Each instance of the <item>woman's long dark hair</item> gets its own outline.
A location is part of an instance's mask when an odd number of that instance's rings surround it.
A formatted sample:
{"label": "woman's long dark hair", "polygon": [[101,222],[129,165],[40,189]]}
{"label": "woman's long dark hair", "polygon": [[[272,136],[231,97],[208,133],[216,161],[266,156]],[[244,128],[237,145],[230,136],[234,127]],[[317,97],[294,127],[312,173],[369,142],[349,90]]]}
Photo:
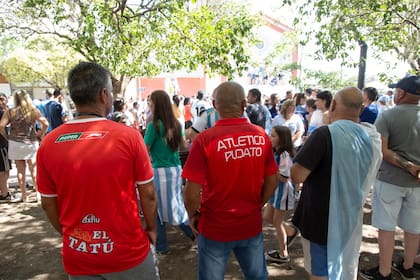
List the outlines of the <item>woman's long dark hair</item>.
{"label": "woman's long dark hair", "polygon": [[[154,107],[153,116],[153,124],[157,134],[165,137],[167,145],[174,151],[178,150],[181,144],[182,139],[182,135],[181,126],[179,122],[175,117],[173,112],[171,103],[168,95],[165,91],[161,90],[157,90],[152,92],[150,99],[152,102]],[[163,125],[165,131],[165,135],[160,135],[160,130],[159,121],[161,121]]]}
{"label": "woman's long dark hair", "polygon": [[274,126],[272,129],[275,131],[279,138],[280,147],[276,148],[272,147],[276,153],[276,154],[280,155],[285,151],[287,151],[292,158],[295,154],[295,149],[293,145],[292,137],[291,132],[289,128],[285,126]]}

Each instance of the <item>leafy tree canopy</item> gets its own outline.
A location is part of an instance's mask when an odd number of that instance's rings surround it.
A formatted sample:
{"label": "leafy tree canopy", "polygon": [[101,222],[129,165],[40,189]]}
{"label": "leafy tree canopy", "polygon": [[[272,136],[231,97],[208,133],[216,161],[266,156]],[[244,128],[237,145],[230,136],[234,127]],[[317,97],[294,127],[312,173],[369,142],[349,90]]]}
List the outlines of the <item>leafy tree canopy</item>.
{"label": "leafy tree canopy", "polygon": [[[321,49],[317,52],[323,54],[328,60],[338,58],[344,61],[348,60],[349,51],[358,47],[358,42],[363,41],[381,51],[391,53],[409,64],[413,73],[420,74],[420,2],[416,0],[354,0],[350,1],[344,0],[311,0],[294,3],[298,6],[299,16],[295,19],[295,23],[300,23],[308,36],[315,33],[316,43]],[[292,4],[293,0],[284,0],[283,3]],[[318,24],[313,24],[314,18]]]}
{"label": "leafy tree canopy", "polygon": [[117,0],[102,1],[98,0],[20,0],[14,1],[0,0],[1,11],[0,26],[5,32],[26,38],[36,35],[51,35],[57,38],[57,42],[67,45],[90,61],[97,62],[106,67],[113,73],[114,89],[115,94],[121,92],[121,83],[125,77],[142,76],[152,76],[160,73],[182,69],[196,69],[198,65],[204,65],[208,73],[217,73],[230,76],[245,69],[250,56],[246,51],[248,44],[253,41],[252,28],[257,20],[249,14],[243,6],[224,4],[213,6],[192,5],[186,0],[141,0],[137,1]]}
{"label": "leafy tree canopy", "polygon": [[40,82],[45,82],[51,85],[51,87],[65,87],[67,73],[77,60],[84,58],[64,45],[57,44],[53,37],[35,37],[20,47],[11,52],[3,62],[1,66],[1,71],[12,83],[25,82],[29,82],[33,83]]}

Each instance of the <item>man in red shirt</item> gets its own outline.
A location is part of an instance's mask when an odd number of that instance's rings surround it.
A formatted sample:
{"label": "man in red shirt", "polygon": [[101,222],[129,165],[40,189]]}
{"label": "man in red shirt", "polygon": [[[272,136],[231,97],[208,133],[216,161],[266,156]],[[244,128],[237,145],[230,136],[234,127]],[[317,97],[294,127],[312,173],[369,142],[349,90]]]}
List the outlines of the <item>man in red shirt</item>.
{"label": "man in red shirt", "polygon": [[[138,131],[119,123],[113,122],[104,118],[110,113],[112,104],[112,85],[109,72],[98,64],[82,62],[69,72],[68,85],[71,97],[75,103],[78,114],[77,118],[58,127],[49,133],[43,140],[37,155],[38,170],[37,177],[42,206],[55,229],[62,235],[63,245],[62,252],[64,268],[69,275],[69,279],[141,279],[159,279],[158,273],[151,247],[156,242],[157,199],[153,183],[153,173],[145,144]],[[139,215],[137,196],[137,189],[140,194],[140,201],[144,216],[145,228],[143,229]]]}
{"label": "man in red shirt", "polygon": [[223,279],[227,260],[232,249],[239,262],[246,279],[267,279],[267,272],[264,255],[261,208],[273,193],[277,185],[277,168],[273,155],[270,141],[263,128],[252,124],[246,119],[242,117],[246,104],[244,88],[235,82],[225,82],[218,86],[213,93],[213,105],[221,117],[215,126],[200,133],[194,141],[183,172],[183,177],[188,180],[184,191],[185,203],[190,219],[190,224],[193,230],[198,236],[199,260],[199,280],[210,279],[214,280]]}

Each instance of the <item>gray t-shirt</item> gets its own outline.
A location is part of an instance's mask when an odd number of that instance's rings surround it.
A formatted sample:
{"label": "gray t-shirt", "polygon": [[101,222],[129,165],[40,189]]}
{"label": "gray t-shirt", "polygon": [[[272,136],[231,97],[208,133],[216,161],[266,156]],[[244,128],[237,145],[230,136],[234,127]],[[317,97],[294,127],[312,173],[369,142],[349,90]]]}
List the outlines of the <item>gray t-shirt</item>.
{"label": "gray t-shirt", "polygon": [[[396,152],[408,160],[416,164],[420,164],[420,105],[408,104],[402,104],[381,113],[375,123],[378,131],[382,137],[388,139],[388,148]],[[405,170],[395,166],[383,160],[380,168],[378,172],[377,179],[385,182],[403,187],[420,187],[420,184],[415,177]]]}

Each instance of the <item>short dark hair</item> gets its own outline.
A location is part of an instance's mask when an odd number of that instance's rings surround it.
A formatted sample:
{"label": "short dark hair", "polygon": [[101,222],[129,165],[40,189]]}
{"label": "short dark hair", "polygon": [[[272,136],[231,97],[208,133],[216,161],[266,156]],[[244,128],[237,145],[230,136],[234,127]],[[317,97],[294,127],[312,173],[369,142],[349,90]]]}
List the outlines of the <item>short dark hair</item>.
{"label": "short dark hair", "polygon": [[55,88],[53,94],[54,98],[56,98],[62,94],[61,91],[61,89],[59,88]]}
{"label": "short dark hair", "polygon": [[297,93],[295,96],[296,100],[295,98],[295,104],[296,106],[300,105],[302,100],[306,100],[306,95],[303,93]]}
{"label": "short dark hair", "polygon": [[311,98],[310,98],[308,99],[307,99],[306,103],[306,107],[309,108],[311,108],[315,110],[317,109],[316,107],[315,100]]}
{"label": "short dark hair", "polygon": [[315,96],[318,98],[326,101],[326,108],[328,109],[330,106],[332,99],[332,93],[330,91],[326,90],[320,92]]}
{"label": "short dark hair", "polygon": [[378,96],[378,92],[377,92],[376,88],[372,87],[367,87],[363,89],[363,92],[366,93],[367,96],[369,100],[373,102],[374,101],[376,101]]}
{"label": "short dark hair", "polygon": [[174,104],[178,107],[179,107],[180,101],[179,96],[177,95],[173,95],[172,100]]}
{"label": "short dark hair", "polygon": [[123,111],[124,107],[124,106],[126,103],[124,99],[120,98],[113,100],[113,106],[114,112],[121,111],[119,112]]}
{"label": "short dark hair", "polygon": [[255,98],[256,96],[256,102],[259,102],[257,103],[261,102],[261,93],[257,88],[253,88],[248,91],[251,93]]}
{"label": "short dark hair", "polygon": [[201,98],[202,100],[204,96],[204,92],[201,90],[200,89],[197,93],[197,99],[201,100]]}
{"label": "short dark hair", "polygon": [[101,90],[105,88],[110,91],[112,90],[110,83],[110,72],[106,69],[98,64],[91,62],[81,62],[69,71],[67,82],[71,98],[76,105],[87,105],[96,103],[97,97]]}

